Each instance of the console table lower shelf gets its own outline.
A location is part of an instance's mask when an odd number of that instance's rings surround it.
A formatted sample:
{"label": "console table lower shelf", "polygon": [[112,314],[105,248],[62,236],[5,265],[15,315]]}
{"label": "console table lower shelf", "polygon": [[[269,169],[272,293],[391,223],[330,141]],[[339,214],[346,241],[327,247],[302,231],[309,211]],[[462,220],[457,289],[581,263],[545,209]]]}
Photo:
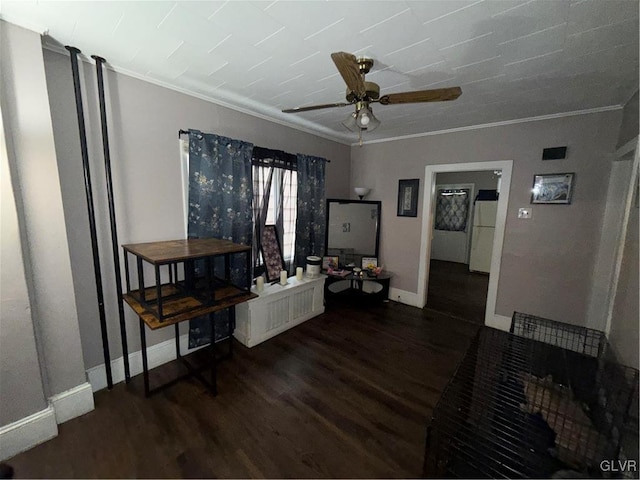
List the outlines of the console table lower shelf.
{"label": "console table lower shelf", "polygon": [[[238,305],[236,310],[237,316],[236,328],[233,334],[236,339],[247,347],[252,347],[324,312],[324,285],[326,276],[322,275],[318,278],[305,278],[298,280],[294,277],[289,277],[287,285],[283,286],[279,284],[266,285],[263,291],[259,293],[259,297]],[[254,286],[251,292],[256,292]]]}
{"label": "console table lower shelf", "polygon": [[[194,377],[201,381],[213,394],[217,394],[216,370],[218,362],[233,356],[233,342],[232,335],[236,320],[236,306],[258,296],[254,293],[249,292],[230,286],[216,292],[216,301],[214,305],[198,306],[198,300],[188,297],[179,298],[173,302],[168,301],[165,308],[170,315],[174,309],[184,309],[185,304],[195,305],[187,314],[179,314],[162,321],[151,311],[145,308],[138,299],[139,295],[136,290],[124,295],[123,299],[130,305],[139,318],[145,396],[147,397],[176,383],[187,378]],[[146,329],[155,330],[166,327],[174,325],[175,333],[176,356],[186,367],[188,372],[152,389],[150,385],[146,338]],[[180,341],[179,324],[184,321],[203,316],[207,316],[211,325],[211,343],[206,347],[209,351],[209,362],[201,365],[194,365],[180,352]],[[223,356],[218,356],[215,340],[215,328],[214,313],[225,309],[229,309],[229,345],[227,354]],[[210,380],[206,379],[202,372],[210,369]]]}

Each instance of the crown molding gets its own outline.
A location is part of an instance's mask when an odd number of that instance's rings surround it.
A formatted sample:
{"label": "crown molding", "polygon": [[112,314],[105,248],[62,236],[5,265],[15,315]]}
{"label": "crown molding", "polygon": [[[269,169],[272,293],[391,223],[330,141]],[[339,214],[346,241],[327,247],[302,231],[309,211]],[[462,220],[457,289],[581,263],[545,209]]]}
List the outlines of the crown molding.
{"label": "crown molding", "polygon": [[28,30],[36,33],[43,36],[48,34],[48,29],[40,25],[34,24],[29,22],[25,22],[18,18],[13,17],[13,16],[0,13],[0,20],[5,21],[14,25]]}
{"label": "crown molding", "polygon": [[[381,143],[437,135],[482,129],[539,121],[569,117],[573,116],[584,115],[620,110],[625,107],[622,105],[609,105],[611,106],[600,107],[560,113],[503,121],[454,128],[408,135],[368,141],[364,141],[362,145]],[[359,146],[359,143],[351,143],[351,147]]]}
{"label": "crown molding", "polygon": [[[158,79],[134,72],[120,67],[116,67],[111,64],[104,64],[105,68],[114,72],[124,75],[196,98],[248,115],[300,131],[318,137],[348,146],[351,144],[351,139],[344,138],[331,133],[329,129],[318,130],[282,120],[276,117],[226,102],[217,98],[212,97],[170,84]],[[43,48],[53,52],[68,56],[69,52],[64,48],[60,46],[43,43]],[[93,63],[86,56],[81,54],[78,59],[87,63]]]}
{"label": "crown molding", "polygon": [[[353,147],[360,146],[359,142],[354,142],[349,138],[337,135],[330,130],[323,127],[319,129],[288,122],[273,116],[238,106],[217,98],[194,92],[190,90],[170,84],[161,80],[106,63],[105,68],[115,72],[205,101],[257,118],[291,128],[318,137],[344,145]],[[531,122],[547,120],[619,110],[623,109],[624,105],[612,105],[608,106],[531,117],[466,126],[414,134],[398,136],[367,141],[363,141],[363,145],[369,145],[423,137],[505,126]],[[43,48],[64,55],[68,56],[69,52],[61,46],[53,45],[43,42]],[[82,54],[78,58],[87,63],[93,62]]]}

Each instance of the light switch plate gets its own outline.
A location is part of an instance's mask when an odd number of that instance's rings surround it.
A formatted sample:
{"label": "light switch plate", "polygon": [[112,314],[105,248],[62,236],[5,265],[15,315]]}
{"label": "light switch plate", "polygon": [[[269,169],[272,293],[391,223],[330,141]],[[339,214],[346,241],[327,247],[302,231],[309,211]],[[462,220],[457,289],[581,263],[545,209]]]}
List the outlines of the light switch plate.
{"label": "light switch plate", "polygon": [[529,206],[529,208],[519,208],[518,214],[518,218],[523,219],[530,219],[532,215],[532,210]]}

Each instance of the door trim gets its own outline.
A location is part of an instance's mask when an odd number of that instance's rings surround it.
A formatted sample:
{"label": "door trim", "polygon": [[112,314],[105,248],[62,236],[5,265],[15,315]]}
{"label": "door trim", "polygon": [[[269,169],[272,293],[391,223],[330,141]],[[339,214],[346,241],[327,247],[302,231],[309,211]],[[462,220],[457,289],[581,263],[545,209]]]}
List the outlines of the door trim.
{"label": "door trim", "polygon": [[617,294],[619,280],[622,263],[629,220],[633,206],[634,198],[636,191],[636,186],[639,180],[640,170],[640,137],[637,137],[616,151],[615,155],[618,160],[627,154],[633,152],[632,171],[629,181],[621,230],[616,250],[616,257],[614,267],[613,278],[610,284],[610,288],[608,298],[607,313],[604,330],[607,337],[609,336],[611,330],[613,311],[615,304],[615,298]]}
{"label": "door trim", "polygon": [[498,160],[500,161],[474,162],[451,164],[431,165],[425,166],[425,186],[422,210],[420,260],[418,275],[418,305],[422,307],[426,306],[431,248],[431,233],[433,229],[436,186],[436,173],[472,171],[501,170],[502,174],[501,189],[498,201],[494,241],[492,250],[491,271],[489,282],[485,315],[485,325],[495,325],[497,295],[504,238],[513,164],[513,160]]}

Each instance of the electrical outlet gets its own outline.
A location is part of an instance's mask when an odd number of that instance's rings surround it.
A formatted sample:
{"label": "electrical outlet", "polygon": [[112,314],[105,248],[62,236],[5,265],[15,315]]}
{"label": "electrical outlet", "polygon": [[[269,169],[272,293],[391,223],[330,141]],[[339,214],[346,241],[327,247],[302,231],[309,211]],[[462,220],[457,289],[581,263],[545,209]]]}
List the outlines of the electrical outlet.
{"label": "electrical outlet", "polygon": [[518,212],[518,218],[521,219],[530,219],[532,215],[532,210],[529,206],[528,208],[520,208]]}

